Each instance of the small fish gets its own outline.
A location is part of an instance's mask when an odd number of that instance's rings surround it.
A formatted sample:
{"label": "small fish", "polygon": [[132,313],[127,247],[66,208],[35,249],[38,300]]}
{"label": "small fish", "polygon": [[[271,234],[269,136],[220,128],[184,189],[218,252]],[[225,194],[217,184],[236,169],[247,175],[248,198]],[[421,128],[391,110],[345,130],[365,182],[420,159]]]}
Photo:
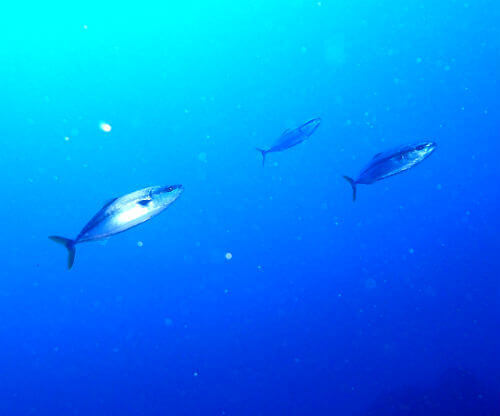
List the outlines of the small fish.
{"label": "small fish", "polygon": [[353,191],[353,201],[356,201],[356,184],[371,184],[375,182],[405,171],[411,168],[421,162],[432,154],[438,145],[433,142],[423,142],[417,144],[409,145],[405,145],[392,150],[376,154],[366,167],[360,173],[356,180],[346,176],[342,176],[351,184]]}
{"label": "small fish", "polygon": [[273,152],[280,152],[288,149],[301,143],[311,136],[316,130],[319,127],[321,120],[320,118],[316,118],[309,121],[294,129],[289,129],[285,130],[272,147],[266,150],[258,148],[255,149],[262,153],[262,165],[264,166],[266,154]]}
{"label": "small fish", "polygon": [[85,226],[74,240],[58,236],[52,236],[48,237],[53,241],[64,245],[68,251],[68,269],[71,269],[74,262],[76,244],[104,239],[129,229],[146,221],[159,214],[178,198],[183,191],[183,185],[172,185],[170,186],[155,186],[142,189],[114,199],[105,204],[101,209]]}

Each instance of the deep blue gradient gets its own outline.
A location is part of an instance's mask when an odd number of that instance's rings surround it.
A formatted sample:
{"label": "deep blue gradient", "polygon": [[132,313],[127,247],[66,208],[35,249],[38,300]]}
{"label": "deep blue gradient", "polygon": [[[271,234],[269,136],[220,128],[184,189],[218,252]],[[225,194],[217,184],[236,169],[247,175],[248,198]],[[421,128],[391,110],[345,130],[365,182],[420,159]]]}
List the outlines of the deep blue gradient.
{"label": "deep blue gradient", "polygon": [[[68,4],[52,8],[38,2],[2,11],[0,67],[0,161],[2,168],[0,308],[0,415],[218,415],[222,416],[291,415],[500,415],[500,259],[499,250],[500,108],[498,104],[500,48],[500,6],[497,1],[374,0],[208,1],[169,3]],[[107,200],[147,186],[183,183],[186,192],[165,212],[145,224],[105,241],[79,245],[74,268],[66,271],[66,251],[46,238],[52,234],[73,238]],[[425,139],[439,143],[436,152],[415,169],[369,186],[359,185],[357,202],[342,175],[355,176],[376,152]],[[323,123],[309,140],[285,152],[268,154],[265,168],[255,147],[269,147],[286,128],[292,128],[316,116]],[[109,134],[99,128],[101,121],[113,126]]]}

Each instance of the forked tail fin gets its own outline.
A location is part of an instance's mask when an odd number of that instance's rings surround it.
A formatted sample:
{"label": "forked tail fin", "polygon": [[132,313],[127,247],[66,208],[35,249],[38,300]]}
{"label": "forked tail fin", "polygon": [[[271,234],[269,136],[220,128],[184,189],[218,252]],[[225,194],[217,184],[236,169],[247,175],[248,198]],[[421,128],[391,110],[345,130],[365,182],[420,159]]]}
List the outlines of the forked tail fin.
{"label": "forked tail fin", "polygon": [[257,148],[255,149],[260,152],[261,152],[262,156],[262,166],[264,166],[265,162],[265,158],[268,151],[263,149]]}
{"label": "forked tail fin", "polygon": [[74,240],[58,236],[49,236],[49,240],[50,239],[55,242],[63,245],[68,251],[68,270],[69,268],[70,270],[73,265],[76,251],[75,250],[75,244]]}
{"label": "forked tail fin", "polygon": [[356,182],[351,178],[347,176],[343,176],[343,178],[347,180],[350,184],[352,188],[353,192],[353,201],[357,200],[356,199],[357,190],[356,186]]}

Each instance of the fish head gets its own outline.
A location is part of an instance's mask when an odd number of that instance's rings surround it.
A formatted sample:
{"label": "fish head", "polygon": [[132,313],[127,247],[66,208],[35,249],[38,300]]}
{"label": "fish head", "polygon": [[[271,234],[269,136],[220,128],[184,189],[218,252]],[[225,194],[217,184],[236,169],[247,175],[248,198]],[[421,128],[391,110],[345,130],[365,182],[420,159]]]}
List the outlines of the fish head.
{"label": "fish head", "polygon": [[309,136],[313,134],[319,126],[321,122],[321,118],[315,118],[310,120],[304,124],[300,127],[300,131],[307,136]]}
{"label": "fish head", "polygon": [[157,206],[162,207],[166,207],[176,200],[182,193],[184,189],[182,184],[173,185],[161,186],[157,187],[151,192],[150,196]]}
{"label": "fish head", "polygon": [[408,152],[411,159],[414,159],[418,161],[422,160],[426,158],[432,154],[437,147],[437,143],[430,141],[426,141],[424,142],[418,143],[412,146],[411,150]]}

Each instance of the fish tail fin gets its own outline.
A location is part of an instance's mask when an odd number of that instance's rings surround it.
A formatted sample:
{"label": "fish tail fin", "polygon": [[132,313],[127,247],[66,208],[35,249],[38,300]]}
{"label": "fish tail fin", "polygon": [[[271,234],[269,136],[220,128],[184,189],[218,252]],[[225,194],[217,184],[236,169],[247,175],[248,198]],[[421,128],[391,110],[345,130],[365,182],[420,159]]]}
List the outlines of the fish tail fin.
{"label": "fish tail fin", "polygon": [[73,265],[74,261],[76,252],[75,247],[75,241],[70,239],[58,236],[49,236],[49,240],[50,239],[55,242],[63,245],[68,251],[68,261],[67,265],[70,270]]}
{"label": "fish tail fin", "polygon": [[262,166],[264,166],[265,162],[265,158],[268,151],[269,150],[265,150],[260,148],[256,148],[257,151],[261,152],[262,156]]}
{"label": "fish tail fin", "polygon": [[357,190],[356,183],[353,179],[347,176],[343,176],[344,179],[348,181],[352,188],[353,192],[353,201],[357,200],[356,199]]}

